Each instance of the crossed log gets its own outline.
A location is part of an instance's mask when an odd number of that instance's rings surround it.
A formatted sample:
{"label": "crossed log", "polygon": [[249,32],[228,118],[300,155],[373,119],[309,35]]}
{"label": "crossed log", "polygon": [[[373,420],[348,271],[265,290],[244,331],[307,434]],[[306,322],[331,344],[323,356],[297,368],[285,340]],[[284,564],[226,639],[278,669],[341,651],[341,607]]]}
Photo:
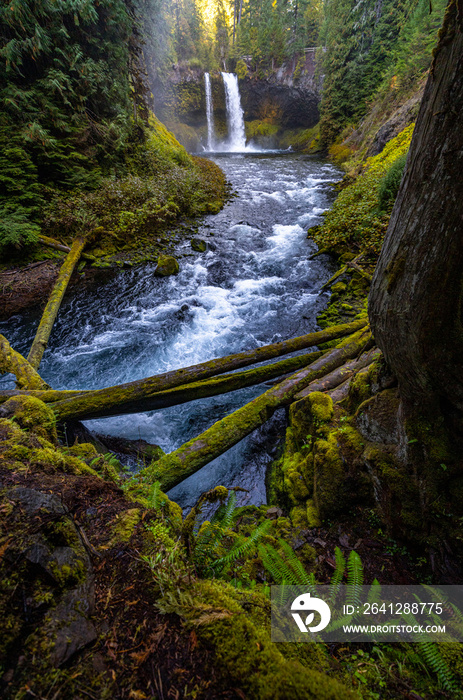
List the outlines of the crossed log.
{"label": "crossed log", "polygon": [[[85,245],[85,237],[80,236],[74,242],[64,262],[46,307],[27,360],[13,349],[4,337],[0,335],[0,373],[11,372],[16,376],[18,389],[0,392],[0,404],[14,396],[33,395],[48,404],[54,411],[58,421],[88,419],[155,410],[248,387],[278,378],[277,383],[252,401],[216,423],[203,433],[147,467],[139,475],[151,484],[159,480],[164,491],[170,489],[227,450],[269,419],[277,409],[303,397],[310,391],[328,391],[340,386],[344,388],[354,373],[374,360],[378,351],[371,351],[371,338],[365,318],[313,333],[127,383],[98,390],[52,390],[37,371],[69,280]],[[345,339],[327,352],[305,352],[273,363],[274,359],[341,338]],[[267,363],[244,371],[235,371],[262,362]]]}

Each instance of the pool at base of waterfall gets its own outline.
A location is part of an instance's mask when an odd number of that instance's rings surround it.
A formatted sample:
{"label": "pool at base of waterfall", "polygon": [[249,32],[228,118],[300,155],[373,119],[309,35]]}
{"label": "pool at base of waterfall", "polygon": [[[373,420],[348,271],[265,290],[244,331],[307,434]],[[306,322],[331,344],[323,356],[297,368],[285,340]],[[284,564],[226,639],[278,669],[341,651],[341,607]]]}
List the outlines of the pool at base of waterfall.
{"label": "pool at base of waterfall", "polygon": [[[153,264],[117,271],[103,285],[73,289],[64,300],[40,368],[41,375],[53,388],[90,389],[118,384],[307,333],[317,328],[316,317],[327,303],[328,295],[319,291],[332,272],[326,255],[310,260],[317,247],[307,237],[307,228],[317,224],[335,196],[331,184],[341,178],[337,167],[312,157],[263,152],[252,154],[226,154],[215,157],[236,192],[220,213],[205,218],[196,237],[206,241],[206,251],[195,253],[188,238],[179,247],[180,273],[168,278],[156,277]],[[285,428],[285,411],[280,409],[270,422],[169,492],[184,508],[192,506],[202,492],[219,484],[247,489],[238,494],[238,504],[265,504],[265,472]],[[98,433],[122,436],[158,444],[168,453],[268,388],[262,385],[149,413],[89,421],[85,425]],[[40,315],[38,310],[0,324],[0,330],[17,350],[27,355]],[[11,381],[4,378],[0,385],[11,388]]]}

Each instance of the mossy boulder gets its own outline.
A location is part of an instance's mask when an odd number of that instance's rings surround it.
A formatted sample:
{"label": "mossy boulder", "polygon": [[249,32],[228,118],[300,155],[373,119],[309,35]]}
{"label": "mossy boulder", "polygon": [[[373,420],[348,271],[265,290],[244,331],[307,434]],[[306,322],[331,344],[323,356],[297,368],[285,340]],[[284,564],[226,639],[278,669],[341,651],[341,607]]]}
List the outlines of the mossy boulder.
{"label": "mossy boulder", "polygon": [[335,430],[324,439],[317,440],[314,446],[314,480],[315,484],[314,495],[314,501],[321,518],[328,518],[341,511],[345,506],[343,483],[345,475],[342,457],[339,450],[337,436]]}
{"label": "mossy boulder", "polygon": [[205,241],[201,239],[197,238],[193,238],[192,240],[191,238],[191,246],[194,251],[199,252],[205,252],[207,248],[207,245]]}
{"label": "mossy boulder", "polygon": [[164,277],[178,274],[179,270],[179,264],[177,260],[172,256],[164,255],[160,255],[157,261],[157,265],[154,272],[154,275]]}
{"label": "mossy boulder", "polygon": [[321,645],[272,644],[268,623],[270,618],[270,601],[259,593],[247,591],[242,592],[223,582],[217,581],[202,581],[197,584],[192,603],[187,610],[187,624],[194,625],[198,643],[212,653],[211,660],[215,667],[220,668],[223,679],[227,686],[240,688],[247,697],[262,700],[303,700],[353,700],[356,695],[347,687],[337,680],[328,676],[328,661]]}
{"label": "mossy boulder", "polygon": [[56,422],[54,413],[46,404],[35,397],[29,396],[17,396],[10,399],[3,404],[0,409],[0,417],[11,418],[23,429],[31,431],[53,443],[57,443]]}

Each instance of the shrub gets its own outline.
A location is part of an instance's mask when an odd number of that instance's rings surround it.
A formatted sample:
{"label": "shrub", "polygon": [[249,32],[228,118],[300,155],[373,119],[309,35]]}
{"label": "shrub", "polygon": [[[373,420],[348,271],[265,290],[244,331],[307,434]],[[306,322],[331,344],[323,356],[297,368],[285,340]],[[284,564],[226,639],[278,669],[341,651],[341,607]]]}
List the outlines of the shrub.
{"label": "shrub", "polygon": [[392,164],[389,168],[380,182],[378,190],[379,211],[383,212],[392,207],[398,192],[402,178],[407,156],[407,153],[402,153]]}

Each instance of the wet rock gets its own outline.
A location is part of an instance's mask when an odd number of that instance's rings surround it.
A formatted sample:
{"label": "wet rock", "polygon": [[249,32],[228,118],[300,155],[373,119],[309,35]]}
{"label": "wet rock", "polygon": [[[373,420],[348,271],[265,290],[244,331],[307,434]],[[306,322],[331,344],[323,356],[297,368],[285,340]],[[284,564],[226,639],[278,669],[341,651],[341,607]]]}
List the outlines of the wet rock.
{"label": "wet rock", "polygon": [[207,248],[207,245],[205,241],[201,239],[197,238],[193,238],[192,240],[191,238],[191,246],[194,251],[199,252],[205,252]]}
{"label": "wet rock", "polygon": [[277,519],[283,515],[283,510],[275,506],[268,508],[266,512],[266,517],[269,519]]}
{"label": "wet rock", "polygon": [[50,660],[55,667],[64,663],[77,651],[96,639],[97,632],[90,618],[94,608],[94,581],[92,565],[76,525],[59,497],[32,488],[16,487],[7,490],[3,495],[4,510],[8,513],[6,527],[10,535],[8,547],[0,564],[0,576],[5,576],[4,566],[11,576],[13,564],[15,573],[14,585],[9,593],[8,609],[23,611],[20,616],[16,611],[15,623],[5,641],[9,646],[21,639],[27,658],[36,659],[36,649],[41,649],[41,656],[31,663]]}
{"label": "wet rock", "polygon": [[154,272],[155,276],[169,276],[177,274],[179,271],[179,265],[177,260],[173,256],[159,255],[157,262],[157,266]]}
{"label": "wet rock", "polygon": [[399,444],[401,436],[398,417],[399,401],[396,390],[390,389],[382,392],[365,401],[359,406],[356,416],[356,423],[361,434],[368,440],[377,443],[382,443],[388,445],[394,445]]}
{"label": "wet rock", "polygon": [[44,510],[51,514],[61,515],[65,513],[64,507],[59,498],[53,495],[40,492],[32,489],[21,487],[16,487],[6,492],[6,496],[9,501],[16,502],[20,504],[25,514],[29,515],[34,513],[39,510]]}
{"label": "wet rock", "polygon": [[97,634],[94,624],[86,617],[92,613],[94,601],[89,598],[87,586],[81,586],[65,595],[61,602],[50,612],[44,626],[43,631],[50,639],[55,638],[55,643],[50,655],[52,663],[56,666],[64,664],[71,656],[84,647],[96,640]]}

